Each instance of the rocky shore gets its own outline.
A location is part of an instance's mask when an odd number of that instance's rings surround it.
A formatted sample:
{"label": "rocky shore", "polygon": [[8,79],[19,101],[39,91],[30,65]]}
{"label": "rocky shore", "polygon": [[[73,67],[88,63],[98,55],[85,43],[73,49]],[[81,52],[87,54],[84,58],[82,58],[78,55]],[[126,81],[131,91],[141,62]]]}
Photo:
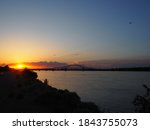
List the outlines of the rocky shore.
{"label": "rocky shore", "polygon": [[31,112],[37,113],[35,112],[44,113],[84,113],[96,113],[101,111],[99,109],[94,103],[90,102],[82,102],[79,96],[75,92],[71,92],[67,90],[63,90],[57,89],[51,86],[49,86],[47,81],[46,79],[43,83],[42,81],[38,80],[38,74],[34,72],[27,69],[21,70],[19,70],[11,69],[7,66],[3,67],[0,67],[0,103],[1,109],[0,107],[0,112],[5,112],[10,113],[8,112],[25,113],[33,113]]}

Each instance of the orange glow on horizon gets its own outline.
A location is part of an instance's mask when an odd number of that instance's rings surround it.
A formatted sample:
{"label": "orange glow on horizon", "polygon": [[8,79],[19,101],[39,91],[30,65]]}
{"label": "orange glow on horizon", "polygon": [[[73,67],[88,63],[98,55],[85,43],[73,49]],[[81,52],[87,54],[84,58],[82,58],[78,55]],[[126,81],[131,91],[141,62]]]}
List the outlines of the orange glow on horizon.
{"label": "orange glow on horizon", "polygon": [[[31,69],[36,69],[43,68],[43,66],[37,65],[28,64],[24,63],[14,63],[16,64],[11,64],[9,65],[10,67],[11,68],[19,70],[26,69],[24,68]],[[45,68],[45,67],[44,66],[44,68]]]}
{"label": "orange glow on horizon", "polygon": [[19,64],[11,65],[10,68],[19,69],[23,69],[28,68],[28,66],[24,64],[20,64],[22,63]]}
{"label": "orange glow on horizon", "polygon": [[18,64],[17,67],[18,69],[22,69],[25,68],[23,64]]}

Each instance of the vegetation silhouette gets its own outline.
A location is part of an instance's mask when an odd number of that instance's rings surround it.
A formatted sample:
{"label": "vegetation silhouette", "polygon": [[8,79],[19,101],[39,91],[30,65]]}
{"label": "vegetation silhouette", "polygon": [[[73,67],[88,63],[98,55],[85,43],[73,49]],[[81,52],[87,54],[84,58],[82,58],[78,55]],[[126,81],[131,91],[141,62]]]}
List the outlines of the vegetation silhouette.
{"label": "vegetation silhouette", "polygon": [[27,69],[24,69],[22,72],[22,74],[24,78],[35,79],[38,77],[37,73],[34,72]]}
{"label": "vegetation silhouette", "polygon": [[73,65],[68,65],[59,67],[47,68],[37,68],[31,69],[29,70],[42,71],[150,71],[150,67],[139,67],[125,68],[93,68],[82,65],[76,64],[71,64]]}
{"label": "vegetation silhouette", "polygon": [[7,66],[3,67],[0,67],[0,72],[1,76],[0,77],[0,103],[1,109],[0,107],[0,112],[8,112],[6,113],[13,112],[23,112],[27,113],[38,112],[58,112],[56,113],[65,112],[65,113],[72,112],[88,112],[90,113],[101,112],[97,106],[94,103],[90,102],[82,102],[79,96],[75,92],[71,92],[67,90],[60,90],[48,85],[48,81],[47,79],[43,82],[37,79],[38,75],[36,73],[28,69],[20,70],[11,69]]}
{"label": "vegetation silhouette", "polygon": [[[77,113],[84,112],[94,113],[101,112],[107,112],[104,110],[100,110],[94,103],[90,102],[82,102],[79,96],[75,92],[71,92],[67,90],[63,90],[57,89],[49,85],[48,86],[48,81],[46,78],[43,82],[38,79],[37,80],[38,76],[37,73],[27,69],[21,70],[17,70],[9,68],[9,66],[3,66],[5,67],[0,67],[0,103],[1,109],[0,107],[0,112],[31,112],[54,112],[58,113],[62,112],[66,113],[70,112],[79,112]],[[144,95],[137,95],[134,100],[133,103],[135,107],[135,112],[140,112],[145,113],[150,112],[150,89],[147,85],[143,85],[144,89],[146,90]]]}
{"label": "vegetation silhouette", "polygon": [[3,67],[0,66],[0,72],[5,72],[10,70],[9,66],[7,65]]}
{"label": "vegetation silhouette", "polygon": [[133,103],[135,106],[135,112],[144,113],[149,113],[150,111],[150,88],[148,86],[144,85],[143,86],[146,91],[144,95],[137,95],[134,100]]}

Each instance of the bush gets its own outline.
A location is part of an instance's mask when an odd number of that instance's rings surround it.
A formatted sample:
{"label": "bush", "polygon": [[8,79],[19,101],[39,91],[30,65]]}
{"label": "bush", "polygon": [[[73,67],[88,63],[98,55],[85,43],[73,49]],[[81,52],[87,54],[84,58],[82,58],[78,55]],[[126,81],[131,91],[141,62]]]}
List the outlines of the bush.
{"label": "bush", "polygon": [[3,67],[0,67],[0,72],[10,71],[8,70],[10,69],[8,65],[7,65]]}
{"label": "bush", "polygon": [[142,96],[141,95],[137,95],[134,100],[133,103],[135,106],[135,112],[147,113],[150,112],[150,88],[145,85],[142,86],[145,88],[146,92],[146,94]]}
{"label": "bush", "polygon": [[31,71],[27,69],[24,69],[26,70],[22,70],[24,71],[22,72],[24,77],[27,78],[31,78],[36,79],[38,76],[36,72]]}

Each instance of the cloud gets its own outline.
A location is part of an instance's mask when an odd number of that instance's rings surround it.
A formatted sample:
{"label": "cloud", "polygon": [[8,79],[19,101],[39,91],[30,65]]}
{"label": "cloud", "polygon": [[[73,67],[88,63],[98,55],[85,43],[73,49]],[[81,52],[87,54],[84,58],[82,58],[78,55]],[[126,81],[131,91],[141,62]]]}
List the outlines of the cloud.
{"label": "cloud", "polygon": [[7,64],[0,64],[0,66],[5,66]]}
{"label": "cloud", "polygon": [[[105,60],[94,60],[86,61],[74,62],[70,64],[80,64],[88,67],[97,68],[115,68],[132,67],[150,67],[150,59],[137,59],[139,60],[133,59],[128,60],[126,59],[109,59]],[[60,67],[68,65],[67,63],[59,62],[51,62],[45,61],[42,61],[38,62],[27,62],[23,63],[25,64],[31,68],[51,68]],[[9,64],[9,66],[15,65],[16,63],[14,64]],[[5,64],[0,64],[0,66],[3,66],[7,64]],[[79,55],[78,53],[74,53],[74,55]]]}
{"label": "cloud", "polygon": [[72,54],[72,56],[79,56],[81,54],[77,53],[73,53],[75,54]]}
{"label": "cloud", "polygon": [[[53,68],[57,67],[66,66],[67,64],[68,63],[56,62],[49,62],[45,61],[41,61],[39,62],[26,62],[22,63],[25,64],[25,65],[30,67],[28,68]],[[12,63],[14,64],[9,64],[9,66],[12,66],[16,64],[17,63]]]}
{"label": "cloud", "polygon": [[48,68],[52,68],[57,67],[66,66],[67,64],[68,63],[56,62],[52,62],[43,61],[39,62],[34,62],[28,63],[26,64],[30,64],[34,66],[40,66],[41,68],[45,68],[43,67]]}

